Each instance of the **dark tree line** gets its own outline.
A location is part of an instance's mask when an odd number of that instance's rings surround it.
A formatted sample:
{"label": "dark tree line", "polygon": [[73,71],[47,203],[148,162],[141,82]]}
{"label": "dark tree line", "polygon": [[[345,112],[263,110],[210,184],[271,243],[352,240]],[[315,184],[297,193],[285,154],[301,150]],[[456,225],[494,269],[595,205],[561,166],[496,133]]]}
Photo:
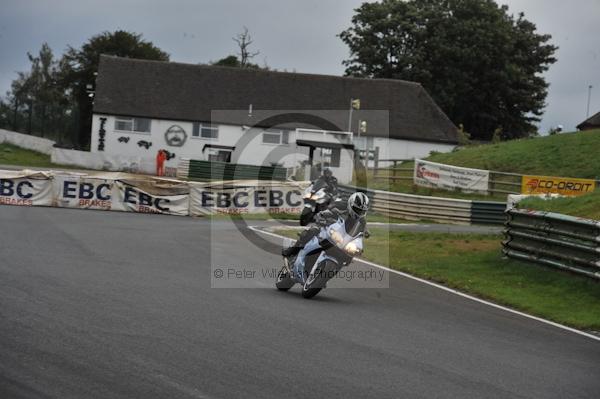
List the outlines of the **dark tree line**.
{"label": "dark tree line", "polygon": [[[351,27],[338,35],[349,46],[351,57],[344,62],[347,75],[411,80],[420,82],[457,126],[463,126],[472,138],[488,140],[499,136],[504,139],[524,137],[535,133],[535,125],[543,111],[548,85],[541,75],[556,60],[553,55],[557,48],[548,43],[551,36],[537,33],[536,26],[521,15],[510,15],[506,6],[499,6],[492,0],[383,0],[375,3],[365,3],[356,10]],[[0,100],[0,127],[52,138],[64,144],[82,148],[89,146],[95,76],[100,54],[168,61],[169,55],[137,34],[124,31],[102,33],[91,38],[80,48],[69,47],[60,58],[56,58],[47,44],[43,44],[38,54],[27,54],[32,65],[29,71],[19,73],[5,97]],[[246,28],[234,38],[240,52],[212,63],[231,67],[262,68],[250,61],[258,52],[249,51],[252,39]]]}
{"label": "dark tree line", "polygon": [[[89,148],[93,103],[93,95],[100,54],[141,59],[168,61],[169,55],[151,43],[142,39],[141,35],[125,31],[120,30],[113,32],[104,32],[91,38],[80,48],[68,47],[65,53],[59,58],[55,57],[50,47],[45,42],[37,55],[27,54],[32,67],[26,72],[20,72],[3,99],[0,99],[0,127],[53,139],[63,145],[83,149]],[[239,49],[239,54],[228,56],[211,64],[247,68],[266,68],[250,62],[260,52],[249,50],[253,41],[246,27],[242,32],[233,38]]]}
{"label": "dark tree line", "polygon": [[346,75],[410,80],[420,82],[455,124],[462,125],[472,138],[490,140],[496,131],[504,139],[523,137],[534,134],[536,130],[534,123],[539,121],[544,108],[548,85],[541,75],[556,60],[553,55],[557,47],[548,43],[551,36],[537,33],[536,26],[521,15],[509,15],[507,6],[498,6],[494,0],[383,0],[375,3],[364,3],[356,10],[351,27],[340,34],[341,39],[349,46],[351,57],[344,62]]}
{"label": "dark tree line", "polygon": [[0,127],[53,139],[64,145],[85,149],[89,147],[92,115],[94,85],[100,54],[105,54],[126,57],[169,61],[169,55],[152,44],[142,39],[141,35],[124,31],[103,32],[91,38],[80,48],[69,47],[60,58],[56,58],[48,45],[44,43],[37,55],[27,54],[32,66],[29,71],[18,73],[4,99],[0,100]]}

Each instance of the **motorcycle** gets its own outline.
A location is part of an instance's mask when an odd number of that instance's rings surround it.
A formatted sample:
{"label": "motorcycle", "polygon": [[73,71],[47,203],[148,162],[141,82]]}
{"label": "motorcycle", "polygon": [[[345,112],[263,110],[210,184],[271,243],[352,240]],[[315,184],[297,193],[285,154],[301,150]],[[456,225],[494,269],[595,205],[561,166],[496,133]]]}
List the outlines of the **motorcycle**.
{"label": "motorcycle", "polygon": [[332,200],[332,195],[327,190],[327,184],[320,180],[317,180],[306,189],[303,196],[304,202],[304,206],[300,216],[300,225],[305,226],[312,222],[316,214],[326,209]]}
{"label": "motorcycle", "polygon": [[337,274],[341,268],[350,264],[354,257],[363,252],[363,237],[368,238],[368,233],[362,232],[358,223],[348,223],[340,216],[336,222],[328,226],[322,227],[318,235],[312,238],[296,256],[289,260],[284,257],[284,266],[278,274],[276,284],[278,290],[287,291],[296,284],[302,285],[302,296],[308,299],[313,297],[326,287],[327,282]]}

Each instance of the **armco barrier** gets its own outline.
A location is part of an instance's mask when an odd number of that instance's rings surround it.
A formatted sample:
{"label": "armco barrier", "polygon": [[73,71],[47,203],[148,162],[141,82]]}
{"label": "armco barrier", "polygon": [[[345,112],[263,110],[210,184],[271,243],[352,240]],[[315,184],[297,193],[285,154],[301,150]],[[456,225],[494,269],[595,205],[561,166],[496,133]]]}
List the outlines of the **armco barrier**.
{"label": "armco barrier", "polygon": [[365,192],[372,202],[372,209],[377,212],[398,218],[412,220],[427,220],[444,223],[465,224],[502,224],[504,220],[505,203],[488,201],[476,201],[425,196],[366,189],[357,187],[342,185],[339,190],[343,198],[347,198],[352,193],[358,191]]}
{"label": "armco barrier", "polygon": [[503,253],[509,257],[567,270],[593,278],[600,279],[600,221],[585,219],[549,212],[515,209],[509,209],[507,213],[505,236],[503,243]]}
{"label": "armco barrier", "polygon": [[185,178],[202,181],[221,180],[286,180],[287,174],[287,168],[271,166],[261,166],[229,163],[223,162],[196,160],[183,158],[179,161],[177,176]]}

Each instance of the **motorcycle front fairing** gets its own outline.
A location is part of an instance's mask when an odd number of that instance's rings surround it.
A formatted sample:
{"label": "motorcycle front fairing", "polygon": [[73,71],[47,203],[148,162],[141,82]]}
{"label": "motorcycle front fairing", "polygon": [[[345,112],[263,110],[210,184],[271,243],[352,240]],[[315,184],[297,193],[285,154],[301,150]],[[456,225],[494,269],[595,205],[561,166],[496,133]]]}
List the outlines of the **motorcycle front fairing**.
{"label": "motorcycle front fairing", "polygon": [[362,252],[363,248],[363,243],[362,232],[358,232],[354,235],[350,235],[346,232],[344,219],[338,217],[338,221],[328,226],[322,228],[317,236],[312,238],[299,253],[294,264],[294,276],[303,283],[305,282],[304,270],[307,255],[317,250],[321,251],[319,256],[312,266],[310,273],[314,273],[316,267],[324,261],[328,260],[337,264],[340,268],[349,264],[352,260],[354,256]]}

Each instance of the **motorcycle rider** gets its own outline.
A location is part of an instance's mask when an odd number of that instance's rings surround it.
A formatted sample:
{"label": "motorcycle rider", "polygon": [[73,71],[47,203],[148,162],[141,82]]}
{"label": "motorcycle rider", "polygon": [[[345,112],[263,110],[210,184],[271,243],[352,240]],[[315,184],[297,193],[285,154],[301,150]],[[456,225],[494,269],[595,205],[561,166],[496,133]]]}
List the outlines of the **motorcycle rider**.
{"label": "motorcycle rider", "polygon": [[369,205],[369,199],[366,194],[359,192],[355,192],[348,198],[346,210],[342,210],[336,207],[330,208],[318,213],[315,217],[315,222],[301,233],[299,237],[293,245],[282,250],[282,254],[285,258],[297,255],[300,251],[311,239],[317,235],[322,227],[328,226],[336,222],[339,217],[343,217],[347,231],[366,232],[366,216]]}
{"label": "motorcycle rider", "polygon": [[325,168],[322,173],[322,174],[319,178],[315,183],[316,186],[319,180],[323,181],[327,187],[325,191],[327,191],[334,198],[338,193],[338,183],[337,178],[334,177],[332,172],[330,168]]}

